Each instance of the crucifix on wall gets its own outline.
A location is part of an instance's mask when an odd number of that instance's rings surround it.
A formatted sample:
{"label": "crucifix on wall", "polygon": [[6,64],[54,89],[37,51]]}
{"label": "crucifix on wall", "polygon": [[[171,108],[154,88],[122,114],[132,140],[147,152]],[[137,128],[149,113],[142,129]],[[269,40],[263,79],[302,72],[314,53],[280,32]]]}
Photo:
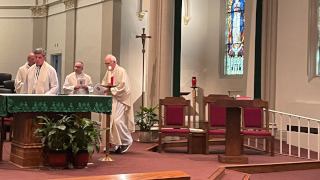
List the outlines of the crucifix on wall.
{"label": "crucifix on wall", "polygon": [[145,28],[142,28],[143,32],[140,36],[138,35],[136,35],[136,38],[141,38],[143,47],[142,52],[143,56],[143,60],[142,75],[142,106],[144,106],[144,60],[145,46],[145,42],[147,38],[151,38],[151,36],[147,36],[145,33]]}

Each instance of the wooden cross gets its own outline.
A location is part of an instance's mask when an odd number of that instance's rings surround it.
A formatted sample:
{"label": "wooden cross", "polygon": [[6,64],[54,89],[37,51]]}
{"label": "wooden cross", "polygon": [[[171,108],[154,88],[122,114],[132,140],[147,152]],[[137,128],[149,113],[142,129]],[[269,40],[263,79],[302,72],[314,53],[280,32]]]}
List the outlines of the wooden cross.
{"label": "wooden cross", "polygon": [[151,38],[151,36],[147,36],[145,33],[145,28],[142,28],[143,32],[141,35],[142,36],[136,35],[136,38],[141,38],[143,47],[142,51],[143,55],[143,62],[142,77],[142,106],[144,106],[144,58],[145,48],[145,44],[146,38]]}

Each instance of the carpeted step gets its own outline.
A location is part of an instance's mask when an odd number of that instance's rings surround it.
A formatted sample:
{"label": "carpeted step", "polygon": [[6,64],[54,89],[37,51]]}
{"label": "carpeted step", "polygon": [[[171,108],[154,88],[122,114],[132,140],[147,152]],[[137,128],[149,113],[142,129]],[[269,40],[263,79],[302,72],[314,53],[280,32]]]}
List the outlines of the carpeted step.
{"label": "carpeted step", "polygon": [[221,180],[242,180],[246,174],[246,173],[239,172],[230,170],[225,170],[225,172],[224,176],[222,176]]}

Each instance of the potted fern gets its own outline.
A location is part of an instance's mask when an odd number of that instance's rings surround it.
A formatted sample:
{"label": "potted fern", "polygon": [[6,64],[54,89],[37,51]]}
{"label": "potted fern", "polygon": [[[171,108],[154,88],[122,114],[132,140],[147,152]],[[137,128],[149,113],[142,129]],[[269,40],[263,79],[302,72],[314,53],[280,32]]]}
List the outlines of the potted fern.
{"label": "potted fern", "polygon": [[154,112],[158,107],[158,105],[155,106],[150,108],[149,108],[142,106],[140,106],[140,110],[142,111],[136,113],[135,118],[135,123],[139,128],[140,129],[139,136],[139,141],[142,142],[151,142],[152,140],[151,128],[156,124],[158,123],[158,115]]}

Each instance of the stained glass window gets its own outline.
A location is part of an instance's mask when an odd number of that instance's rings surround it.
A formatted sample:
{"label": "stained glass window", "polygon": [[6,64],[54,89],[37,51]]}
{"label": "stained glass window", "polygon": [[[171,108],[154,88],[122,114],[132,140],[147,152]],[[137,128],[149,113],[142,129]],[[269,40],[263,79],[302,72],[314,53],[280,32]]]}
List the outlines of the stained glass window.
{"label": "stained glass window", "polygon": [[243,75],[244,48],[244,25],[245,19],[244,15],[245,9],[245,0],[227,0],[226,28],[225,35],[226,39],[225,41],[226,47],[226,51],[224,63],[224,75]]}

